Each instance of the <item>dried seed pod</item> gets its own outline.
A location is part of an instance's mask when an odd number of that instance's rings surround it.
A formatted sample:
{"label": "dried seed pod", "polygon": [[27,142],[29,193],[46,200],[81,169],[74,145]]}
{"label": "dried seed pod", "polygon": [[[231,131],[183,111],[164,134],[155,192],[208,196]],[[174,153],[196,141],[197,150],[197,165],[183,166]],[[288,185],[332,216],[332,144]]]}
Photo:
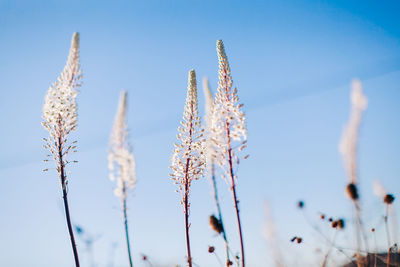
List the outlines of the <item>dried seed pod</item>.
{"label": "dried seed pod", "polygon": [[211,227],[211,228],[219,234],[223,232],[223,229],[222,224],[219,219],[218,219],[213,215],[211,215],[209,219],[209,223]]}
{"label": "dried seed pod", "polygon": [[388,204],[388,205],[392,204],[395,199],[395,197],[391,194],[386,194],[384,198],[384,203]]}
{"label": "dried seed pod", "polygon": [[346,190],[346,191],[349,196],[353,201],[357,201],[359,199],[358,190],[356,184],[352,183],[351,183],[347,185]]}
{"label": "dried seed pod", "polygon": [[339,229],[344,229],[345,225],[345,223],[344,219],[338,219],[337,221],[338,225],[337,225]]}

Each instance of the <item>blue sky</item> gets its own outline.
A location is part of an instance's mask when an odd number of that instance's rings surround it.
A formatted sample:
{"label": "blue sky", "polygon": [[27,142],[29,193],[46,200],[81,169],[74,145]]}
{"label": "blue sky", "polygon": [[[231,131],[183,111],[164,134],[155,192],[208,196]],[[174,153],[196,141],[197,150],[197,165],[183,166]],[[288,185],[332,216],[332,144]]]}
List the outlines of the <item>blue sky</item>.
{"label": "blue sky", "polygon": [[[290,266],[298,266],[294,260],[315,263],[322,256],[314,254],[314,247],[323,247],[295,205],[297,199],[305,199],[310,217],[314,219],[319,211],[349,219],[349,227],[339,239],[345,247],[352,247],[351,205],[344,195],[346,179],[337,146],[349,114],[349,94],[351,78],[362,80],[369,103],[362,125],[360,141],[360,185],[367,227],[376,227],[383,237],[383,227],[379,222],[382,211],[381,201],[372,195],[371,181],[378,178],[392,193],[400,192],[399,172],[400,88],[400,5],[395,1],[376,2],[368,1],[84,1],[0,1],[0,115],[1,130],[0,174],[0,266],[73,266],[73,260],[66,228],[59,182],[55,171],[41,172],[50,166],[42,162],[46,154],[41,141],[47,134],[40,124],[43,99],[49,85],[57,78],[65,63],[72,33],[78,31],[81,35],[81,61],[84,78],[78,101],[79,125],[74,137],[79,141],[79,151],[74,157],[80,163],[70,168],[69,193],[72,219],[91,233],[101,235],[93,250],[99,267],[108,265],[111,243],[119,243],[115,253],[115,266],[127,266],[119,201],[112,194],[113,184],[109,181],[106,161],[108,140],[120,90],[127,89],[129,105],[128,121],[137,164],[138,185],[129,198],[129,215],[135,263],[141,267],[140,253],[146,253],[157,266],[184,265],[185,253],[183,214],[175,188],[169,177],[169,162],[186,95],[187,73],[192,68],[196,69],[199,85],[203,76],[209,77],[212,89],[216,91],[218,66],[215,45],[217,39],[223,39],[231,66],[233,79],[246,113],[249,136],[248,159],[240,164],[238,190],[243,221],[246,253],[249,266],[272,266],[268,246],[261,234],[264,221],[263,207],[265,200],[271,203],[282,251]],[[201,266],[218,266],[217,260],[207,253],[207,245],[214,245],[222,258],[224,247],[208,226],[208,217],[214,210],[208,182],[205,178],[193,184],[191,220],[193,258]],[[233,249],[239,251],[232,201],[225,182],[219,182],[224,215]],[[303,247],[294,246],[287,241],[294,235],[303,235],[307,241]],[[78,243],[83,266],[88,266],[84,244]],[[204,98],[199,90],[199,107],[203,113]],[[378,246],[385,245],[383,238]]]}

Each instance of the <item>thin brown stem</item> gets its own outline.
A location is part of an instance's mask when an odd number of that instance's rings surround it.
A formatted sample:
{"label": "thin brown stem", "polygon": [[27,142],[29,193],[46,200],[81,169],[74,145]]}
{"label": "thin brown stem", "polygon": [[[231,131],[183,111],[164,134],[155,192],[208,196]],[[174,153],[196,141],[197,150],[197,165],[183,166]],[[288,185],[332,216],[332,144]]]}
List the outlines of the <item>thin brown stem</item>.
{"label": "thin brown stem", "polygon": [[67,225],[70,237],[72,249],[73,249],[74,258],[76,267],[80,266],[77,248],[76,249],[76,244],[74,236],[73,229],[70,217],[69,207],[68,203],[67,192],[65,169],[65,164],[63,158],[63,133],[61,125],[61,116],[59,116],[58,127],[59,127],[58,136],[58,148],[57,146],[58,150],[59,167],[58,169],[63,193],[63,197],[65,213],[66,217]]}
{"label": "thin brown stem", "polygon": [[[123,214],[124,220],[125,234],[127,245],[127,249],[129,261],[130,267],[133,267],[133,264],[131,254],[130,244],[129,237],[128,227],[127,210],[126,197],[124,197],[123,202]],[[123,191],[125,191],[125,187],[124,185]],[[123,194],[125,194],[124,192]]]}
{"label": "thin brown stem", "polygon": [[228,140],[228,153],[229,171],[232,185],[231,189],[232,189],[233,196],[236,213],[238,228],[240,240],[241,252],[241,257],[242,267],[245,267],[245,257],[244,250],[243,237],[239,212],[238,202],[239,203],[236,192],[235,178],[234,176],[233,167],[232,150],[231,146],[230,129],[230,125],[228,121],[226,124],[226,128]]}
{"label": "thin brown stem", "polygon": [[189,219],[189,203],[188,199],[189,195],[189,187],[188,174],[189,168],[190,158],[187,158],[186,164],[185,181],[184,205],[185,221],[185,229],[186,239],[187,255],[187,259],[189,266],[190,267],[192,267],[192,261],[190,245],[189,232],[189,226],[190,228]]}

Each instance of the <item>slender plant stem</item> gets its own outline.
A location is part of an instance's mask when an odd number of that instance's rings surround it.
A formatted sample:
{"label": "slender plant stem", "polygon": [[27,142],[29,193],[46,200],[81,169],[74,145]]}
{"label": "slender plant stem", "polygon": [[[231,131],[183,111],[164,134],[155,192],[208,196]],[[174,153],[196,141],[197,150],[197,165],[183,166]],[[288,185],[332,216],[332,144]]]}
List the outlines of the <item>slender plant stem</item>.
{"label": "slender plant stem", "polygon": [[[365,249],[367,251],[369,251],[369,248],[367,239],[361,219],[361,215],[360,204],[358,201],[353,200],[355,211],[355,220],[357,244],[357,252],[358,256],[357,258],[357,262],[359,266],[362,266],[362,263],[360,262],[361,242],[361,238],[363,238]],[[369,263],[369,259],[370,258],[366,257],[367,262],[367,266]]]}
{"label": "slender plant stem", "polygon": [[190,160],[190,158],[187,158],[186,165],[185,180],[185,184],[184,203],[185,225],[186,240],[187,254],[187,259],[189,266],[190,267],[192,267],[192,261],[190,245],[189,232],[189,204],[188,200],[189,194],[189,189],[188,172]]}
{"label": "slender plant stem", "polygon": [[79,267],[80,265],[78,256],[78,252],[76,246],[73,230],[72,224],[71,222],[69,208],[67,194],[66,178],[65,171],[65,166],[63,158],[63,150],[62,152],[63,146],[63,133],[61,125],[61,118],[59,118],[58,127],[59,125],[58,144],[59,172],[61,185],[62,187],[65,212],[67,224],[71,242],[71,244],[73,251],[75,263],[76,267]]}
{"label": "slender plant stem", "polygon": [[213,184],[213,194],[217,210],[218,216],[219,221],[221,225],[223,238],[224,240],[226,251],[226,255],[227,259],[226,262],[226,266],[229,266],[230,259],[229,258],[229,248],[225,230],[222,218],[222,214],[218,196],[216,179],[215,174],[215,168],[213,160],[211,163],[211,176]]}
{"label": "slender plant stem", "polygon": [[377,265],[377,255],[378,253],[377,248],[377,244],[375,231],[373,232],[374,240],[375,247],[374,260],[374,267],[378,266]]}
{"label": "slender plant stem", "polygon": [[391,266],[390,265],[390,253],[391,251],[390,246],[391,248],[390,236],[388,224],[389,209],[389,205],[386,204],[386,213],[384,219],[385,228],[386,232],[387,241],[388,245],[387,262],[387,267]]}
{"label": "slender plant stem", "polygon": [[322,264],[322,267],[325,267],[327,265],[328,259],[329,256],[332,249],[335,245],[336,238],[338,231],[336,228],[335,233],[333,239],[329,248],[324,258],[324,260]]}
{"label": "slender plant stem", "polygon": [[[129,260],[130,267],[133,267],[132,259],[131,254],[130,244],[129,237],[128,227],[127,210],[126,197],[124,197],[123,202],[123,215],[124,219],[125,233],[127,245],[127,249]],[[125,192],[125,187],[123,189]]]}
{"label": "slender plant stem", "polygon": [[238,227],[240,240],[241,252],[241,257],[242,267],[245,267],[245,258],[243,240],[242,230],[238,204],[239,202],[237,198],[235,181],[233,169],[232,148],[231,148],[230,127],[230,125],[228,121],[226,124],[226,128],[228,140],[228,154],[229,170],[232,186],[231,188],[232,190],[234,202],[236,213]]}

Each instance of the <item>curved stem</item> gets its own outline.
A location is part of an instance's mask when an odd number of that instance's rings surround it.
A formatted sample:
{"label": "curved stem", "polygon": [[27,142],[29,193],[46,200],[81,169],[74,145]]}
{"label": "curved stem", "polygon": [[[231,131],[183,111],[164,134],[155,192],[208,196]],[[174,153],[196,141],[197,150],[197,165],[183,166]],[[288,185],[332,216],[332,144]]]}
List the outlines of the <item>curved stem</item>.
{"label": "curved stem", "polygon": [[65,169],[65,166],[63,158],[63,154],[62,150],[63,146],[62,138],[63,134],[61,126],[61,118],[58,123],[59,123],[59,129],[60,129],[58,137],[58,150],[59,168],[58,168],[63,194],[63,199],[67,225],[70,237],[72,249],[73,249],[74,258],[76,267],[80,266],[77,248],[76,249],[76,244],[74,236],[73,229],[70,217],[69,207],[68,203],[67,192]]}

